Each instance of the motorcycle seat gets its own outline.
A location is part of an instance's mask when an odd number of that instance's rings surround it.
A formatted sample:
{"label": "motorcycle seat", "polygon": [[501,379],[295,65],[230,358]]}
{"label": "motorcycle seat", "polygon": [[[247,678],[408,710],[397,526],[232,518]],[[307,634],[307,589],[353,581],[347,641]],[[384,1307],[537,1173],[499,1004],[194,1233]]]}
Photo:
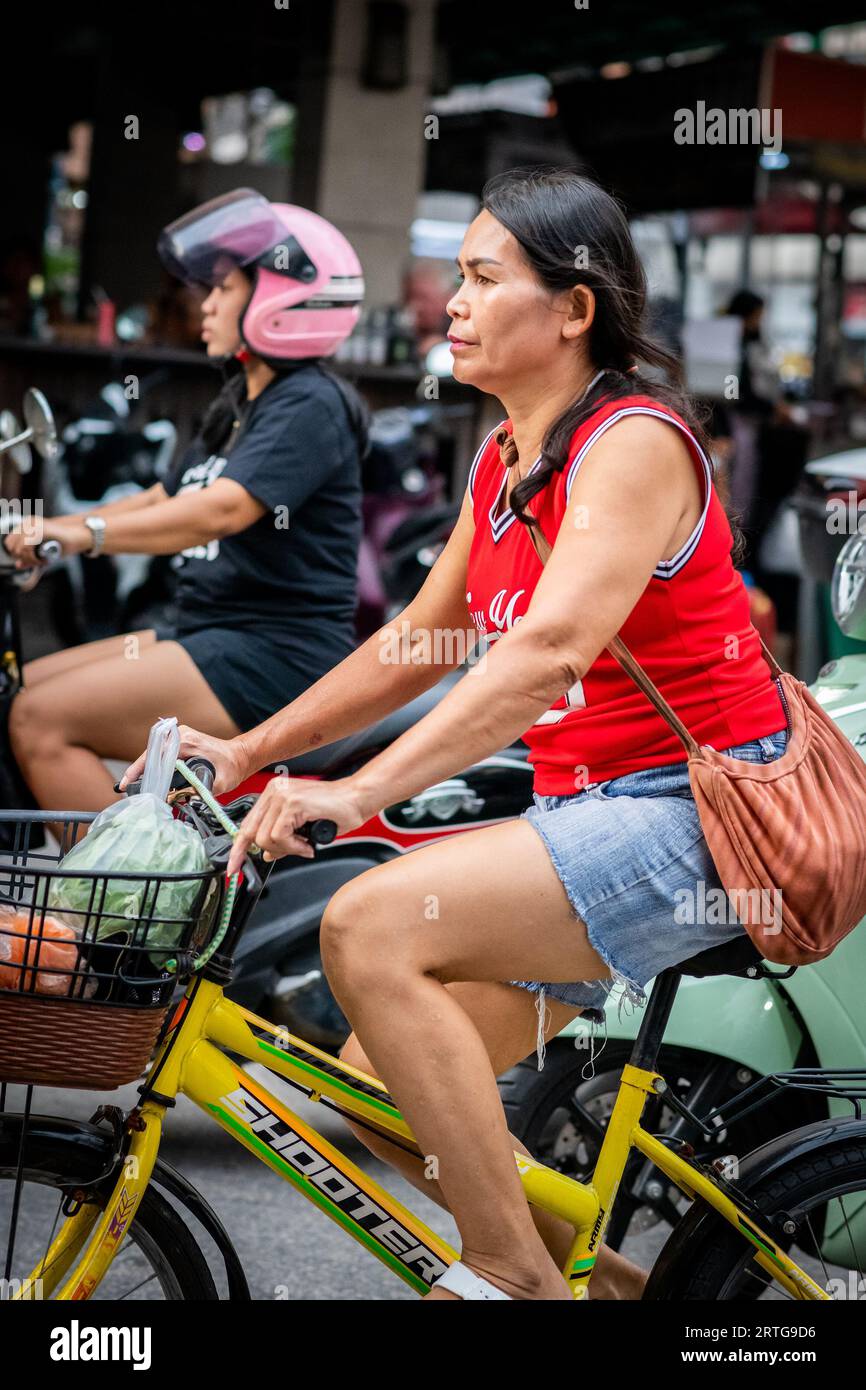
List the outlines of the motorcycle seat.
{"label": "motorcycle seat", "polygon": [[745,931],[741,936],[705,950],[671,968],[677,973],[699,978],[729,974],[740,975],[756,969],[765,959],[760,953],[749,936]]}
{"label": "motorcycle seat", "polygon": [[330,744],[302,754],[295,758],[271,765],[270,770],[288,769],[289,775],[305,775],[328,776],[362,763],[393,742],[434,708],[443,697],[462,676],[458,670],[449,673],[434,686],[407,704],[366,729]]}

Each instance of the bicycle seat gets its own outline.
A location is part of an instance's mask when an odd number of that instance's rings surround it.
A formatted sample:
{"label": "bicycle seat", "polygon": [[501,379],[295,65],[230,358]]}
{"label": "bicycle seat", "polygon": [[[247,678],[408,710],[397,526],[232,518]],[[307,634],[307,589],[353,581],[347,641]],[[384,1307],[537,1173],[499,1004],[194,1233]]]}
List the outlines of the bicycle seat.
{"label": "bicycle seat", "polygon": [[353,764],[362,762],[394,741],[432,710],[461,677],[460,670],[449,673],[433,687],[403,707],[393,712],[375,724],[360,732],[270,767],[288,769],[289,775],[312,775],[327,776]]}
{"label": "bicycle seat", "polygon": [[765,959],[760,953],[746,932],[742,935],[720,945],[709,948],[671,968],[677,973],[700,978],[728,974],[743,974],[751,968],[759,966]]}

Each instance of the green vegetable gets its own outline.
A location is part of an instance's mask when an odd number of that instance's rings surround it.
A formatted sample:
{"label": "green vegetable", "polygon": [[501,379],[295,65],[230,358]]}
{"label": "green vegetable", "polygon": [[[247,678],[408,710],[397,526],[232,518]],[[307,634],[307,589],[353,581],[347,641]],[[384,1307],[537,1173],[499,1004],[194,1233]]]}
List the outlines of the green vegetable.
{"label": "green vegetable", "polygon": [[[93,940],[93,932],[87,918],[99,913],[96,941],[121,933],[130,939],[138,922],[152,915],[169,921],[152,923],[144,937],[136,932],[136,943],[160,950],[150,955],[155,964],[162,965],[165,950],[178,946],[204,884],[201,880],[159,882],[161,874],[196,874],[211,869],[201,838],[192,827],[174,819],[168,804],[147,793],[108,806],[92,823],[88,834],[65,855],[58,866],[58,877],[52,879],[48,904],[49,910],[69,915]],[[107,878],[79,878],[69,875],[75,869],[95,872]],[[218,895],[211,887],[203,917],[212,912]],[[139,880],[124,878],[124,871],[152,874],[154,878]]]}

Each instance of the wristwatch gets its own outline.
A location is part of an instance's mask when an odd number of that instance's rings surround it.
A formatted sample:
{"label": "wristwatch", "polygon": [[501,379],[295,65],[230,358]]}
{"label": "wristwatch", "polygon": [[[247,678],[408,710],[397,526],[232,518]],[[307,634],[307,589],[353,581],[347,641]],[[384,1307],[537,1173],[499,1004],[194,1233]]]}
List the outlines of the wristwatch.
{"label": "wristwatch", "polygon": [[84,517],[84,523],[91,533],[93,543],[90,549],[82,553],[88,558],[94,558],[102,554],[106,529],[106,521],[102,517],[94,515]]}

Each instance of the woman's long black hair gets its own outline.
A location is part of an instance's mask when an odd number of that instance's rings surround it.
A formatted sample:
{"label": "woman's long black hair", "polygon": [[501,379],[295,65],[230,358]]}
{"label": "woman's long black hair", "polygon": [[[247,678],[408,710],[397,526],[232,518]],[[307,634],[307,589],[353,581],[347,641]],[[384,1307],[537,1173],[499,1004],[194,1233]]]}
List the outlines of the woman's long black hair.
{"label": "woman's long black hair", "polygon": [[[647,281],[621,205],[592,179],[568,170],[506,172],[489,180],[482,191],[482,204],[518,241],[530,265],[542,283],[556,293],[582,285],[592,288],[596,301],[595,316],[588,334],[588,355],[595,368],[606,372],[583,398],[576,398],[548,428],[542,445],[540,466],[516,485],[510,496],[511,509],[525,525],[536,524],[526,505],[565,466],[573,433],[602,402],[639,394],[649,396],[676,410],[708,452],[708,444],[702,423],[684,389],[678,359],[648,336],[644,324],[647,305]],[[644,374],[642,364],[666,374],[666,382]]]}

